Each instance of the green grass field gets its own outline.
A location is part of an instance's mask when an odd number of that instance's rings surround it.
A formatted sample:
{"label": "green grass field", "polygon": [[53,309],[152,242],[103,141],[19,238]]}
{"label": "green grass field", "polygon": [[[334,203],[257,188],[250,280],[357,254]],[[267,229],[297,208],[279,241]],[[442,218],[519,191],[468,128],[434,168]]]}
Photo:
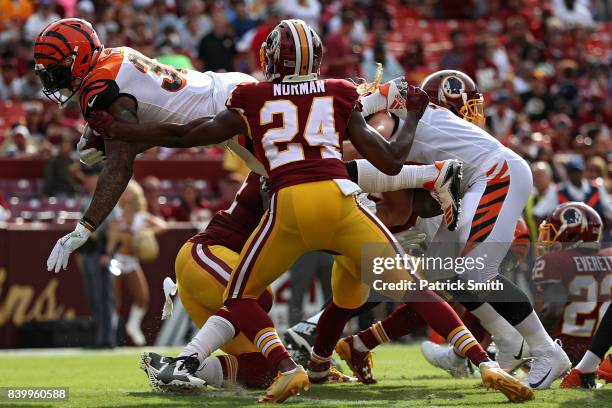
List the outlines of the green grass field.
{"label": "green grass field", "polygon": [[[114,352],[44,355],[13,355],[9,353],[0,353],[0,386],[70,387],[70,401],[50,403],[31,402],[16,404],[12,402],[0,402],[0,407],[141,407],[230,407],[254,405],[261,391],[255,390],[223,390],[211,389],[199,395],[153,394],[150,390],[144,373],[138,368],[139,349],[124,349]],[[366,386],[359,384],[313,386],[310,391],[287,401],[286,405],[301,407],[496,407],[511,405],[501,393],[486,390],[480,387],[478,379],[452,379],[445,373],[428,365],[421,356],[417,346],[393,346],[379,347],[375,354],[375,373],[379,380],[376,386]],[[596,391],[560,390],[556,382],[551,390],[537,392],[535,401],[524,403],[524,407],[566,407],[571,408],[594,407],[612,407],[612,384]],[[177,350],[163,350],[171,355]]]}

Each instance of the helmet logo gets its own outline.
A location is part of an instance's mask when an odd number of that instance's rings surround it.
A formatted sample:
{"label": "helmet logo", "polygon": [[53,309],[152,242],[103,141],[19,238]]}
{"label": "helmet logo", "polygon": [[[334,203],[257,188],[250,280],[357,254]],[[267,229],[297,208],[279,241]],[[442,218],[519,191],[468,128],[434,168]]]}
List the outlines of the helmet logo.
{"label": "helmet logo", "polygon": [[570,227],[582,226],[584,228],[585,221],[583,215],[581,211],[574,207],[569,207],[564,209],[560,215],[560,217],[563,223],[563,229]]}
{"label": "helmet logo", "polygon": [[456,98],[461,97],[464,93],[466,89],[465,84],[459,77],[455,76],[449,76],[443,79],[441,88],[446,96],[450,98]]}

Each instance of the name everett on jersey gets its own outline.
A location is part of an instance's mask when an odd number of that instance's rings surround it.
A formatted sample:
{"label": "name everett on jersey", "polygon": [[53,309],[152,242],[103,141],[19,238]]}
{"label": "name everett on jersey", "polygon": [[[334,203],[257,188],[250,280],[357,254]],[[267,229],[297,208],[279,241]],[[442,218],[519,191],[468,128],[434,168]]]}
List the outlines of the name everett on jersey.
{"label": "name everett on jersey", "polygon": [[317,93],[325,93],[325,84],[324,80],[319,80],[315,81],[311,81],[294,84],[273,84],[273,96],[280,96],[303,95]]}

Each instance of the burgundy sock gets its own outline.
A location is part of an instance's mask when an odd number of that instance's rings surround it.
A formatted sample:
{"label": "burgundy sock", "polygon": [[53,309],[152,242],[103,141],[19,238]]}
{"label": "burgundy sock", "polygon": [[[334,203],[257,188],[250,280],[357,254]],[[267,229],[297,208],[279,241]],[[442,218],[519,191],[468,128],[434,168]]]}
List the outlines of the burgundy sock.
{"label": "burgundy sock", "polygon": [[313,350],[315,354],[321,357],[326,358],[331,356],[336,345],[341,335],[346,323],[354,312],[354,310],[341,308],[330,302],[324,310],[318,322],[317,329],[317,335]]}
{"label": "burgundy sock", "polygon": [[225,306],[231,314],[236,325],[253,343],[269,362],[270,366],[276,368],[279,362],[285,358],[289,358],[289,354],[283,345],[275,329],[273,322],[265,311],[259,304],[257,300],[251,299],[226,299]]}
{"label": "burgundy sock", "polygon": [[362,331],[357,334],[366,347],[371,350],[380,344],[387,342],[392,339],[399,338],[406,335],[425,324],[424,320],[415,312],[411,310],[408,306],[404,304],[398,308],[383,320],[374,324],[369,328]]}
{"label": "burgundy sock", "polygon": [[431,291],[423,291],[418,294],[418,298],[424,301],[406,303],[412,310],[420,315],[437,333],[446,338],[448,342],[452,344],[460,355],[464,355],[477,365],[484,361],[488,361],[489,359],[487,354],[465,326],[457,314],[451,306],[439,296]]}

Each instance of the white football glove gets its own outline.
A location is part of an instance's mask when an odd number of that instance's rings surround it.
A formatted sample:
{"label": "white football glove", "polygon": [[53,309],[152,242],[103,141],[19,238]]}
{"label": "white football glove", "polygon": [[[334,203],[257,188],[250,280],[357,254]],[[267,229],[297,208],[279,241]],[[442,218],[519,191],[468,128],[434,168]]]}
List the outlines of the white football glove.
{"label": "white football glove", "polygon": [[54,270],[55,274],[59,272],[60,268],[65,270],[67,266],[70,254],[75,250],[82,246],[88,239],[92,232],[80,223],[76,226],[75,230],[59,239],[56,243],[47,261],[47,267],[48,271]]}
{"label": "white football glove", "polygon": [[80,161],[87,166],[92,166],[106,159],[103,152],[95,148],[88,148],[84,149],[87,142],[85,135],[89,132],[91,132],[95,135],[99,135],[94,130],[90,129],[88,124],[86,124],[82,134],[77,145],[77,152],[78,152]]}

